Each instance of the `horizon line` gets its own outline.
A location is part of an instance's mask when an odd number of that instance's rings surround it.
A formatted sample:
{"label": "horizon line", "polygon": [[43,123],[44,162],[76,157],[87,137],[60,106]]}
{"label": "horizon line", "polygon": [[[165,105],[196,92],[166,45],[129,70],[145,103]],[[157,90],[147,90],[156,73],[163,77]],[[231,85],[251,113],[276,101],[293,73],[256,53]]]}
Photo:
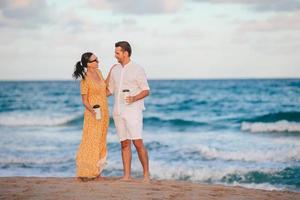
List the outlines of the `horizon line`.
{"label": "horizon line", "polygon": [[[149,81],[162,80],[179,80],[177,81],[184,80],[182,81],[187,80],[272,80],[276,79],[280,80],[289,79],[300,79],[300,77],[209,77],[205,78],[203,77],[201,78],[148,78]],[[74,79],[0,79],[0,82],[6,82],[21,81],[19,82],[25,81],[23,82],[30,81],[77,81],[81,79],[76,80]]]}

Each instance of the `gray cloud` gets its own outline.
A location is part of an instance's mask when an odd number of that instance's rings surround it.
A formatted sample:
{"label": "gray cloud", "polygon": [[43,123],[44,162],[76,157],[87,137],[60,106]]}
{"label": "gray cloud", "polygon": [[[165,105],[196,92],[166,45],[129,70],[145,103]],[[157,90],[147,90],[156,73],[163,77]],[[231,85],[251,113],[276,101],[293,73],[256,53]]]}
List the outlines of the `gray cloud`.
{"label": "gray cloud", "polygon": [[254,5],[254,9],[258,11],[293,11],[300,10],[300,2],[297,0],[290,0],[278,1],[273,0],[268,3]]}
{"label": "gray cloud", "polygon": [[182,4],[183,4],[184,0],[89,0],[88,3],[91,6],[98,9],[109,9],[113,11],[113,12],[117,12],[131,14],[136,14],[140,15],[145,14],[151,14],[170,13],[175,12],[180,9]]}
{"label": "gray cloud", "polygon": [[287,31],[287,30],[291,31],[295,31],[300,30],[300,11],[299,11],[297,12],[296,12],[291,15],[283,15],[285,16],[278,15],[268,19],[259,21],[255,20],[245,21],[241,22],[239,30],[242,32],[259,32],[280,31]]}
{"label": "gray cloud", "polygon": [[214,4],[216,3],[223,4],[239,4],[248,6],[255,11],[261,12],[270,11],[293,11],[300,10],[300,1],[298,0],[194,0],[192,1],[201,2],[206,2]]}
{"label": "gray cloud", "polygon": [[1,15],[0,20],[0,24],[3,28],[3,26],[23,28],[33,28],[52,21],[54,16],[54,11],[53,7],[49,6],[45,0],[37,0],[19,1],[15,1],[3,0],[0,4],[0,13]]}

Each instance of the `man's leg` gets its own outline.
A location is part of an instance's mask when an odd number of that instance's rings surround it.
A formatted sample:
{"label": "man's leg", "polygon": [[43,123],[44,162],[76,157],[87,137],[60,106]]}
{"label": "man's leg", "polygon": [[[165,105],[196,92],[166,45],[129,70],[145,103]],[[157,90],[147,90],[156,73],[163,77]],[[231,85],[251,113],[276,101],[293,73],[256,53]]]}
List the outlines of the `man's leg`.
{"label": "man's leg", "polygon": [[121,141],[122,154],[122,158],[123,164],[124,174],[122,180],[130,180],[131,178],[131,161],[132,157],[131,148],[131,141],[129,140],[123,140],[125,141]]}
{"label": "man's leg", "polygon": [[138,152],[138,156],[143,168],[144,180],[144,181],[148,181],[150,180],[149,165],[148,153],[143,143],[143,140],[141,139],[136,139],[138,140],[133,140],[133,143],[136,148],[137,152]]}

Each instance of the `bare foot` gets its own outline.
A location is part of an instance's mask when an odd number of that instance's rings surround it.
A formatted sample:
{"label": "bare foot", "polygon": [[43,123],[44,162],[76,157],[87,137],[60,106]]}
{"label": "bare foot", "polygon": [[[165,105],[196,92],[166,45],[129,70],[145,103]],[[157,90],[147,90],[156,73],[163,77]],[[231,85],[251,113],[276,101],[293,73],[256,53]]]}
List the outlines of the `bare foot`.
{"label": "bare foot", "polygon": [[81,177],[76,177],[75,181],[76,180],[78,182],[83,182]]}
{"label": "bare foot", "polygon": [[84,177],[78,177],[76,178],[77,182],[87,182],[88,180],[88,178]]}
{"label": "bare foot", "polygon": [[93,180],[100,181],[106,180],[105,179],[105,177],[103,177],[100,175],[98,176]]}
{"label": "bare foot", "polygon": [[151,179],[150,180],[150,176],[144,176],[143,181],[145,183],[149,183]]}
{"label": "bare foot", "polygon": [[124,176],[119,180],[122,181],[131,181],[133,179],[130,177]]}

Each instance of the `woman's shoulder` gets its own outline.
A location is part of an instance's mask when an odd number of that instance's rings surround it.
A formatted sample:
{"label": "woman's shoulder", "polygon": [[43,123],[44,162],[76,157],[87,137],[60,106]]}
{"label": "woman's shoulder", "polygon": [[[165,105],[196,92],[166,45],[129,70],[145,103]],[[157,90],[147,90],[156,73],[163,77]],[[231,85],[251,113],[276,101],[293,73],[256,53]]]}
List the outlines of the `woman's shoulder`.
{"label": "woman's shoulder", "polygon": [[84,75],[84,79],[81,80],[86,81],[90,79],[91,75],[91,74],[88,70]]}
{"label": "woman's shoulder", "polygon": [[83,85],[84,84],[88,82],[89,77],[86,73],[80,81]]}

